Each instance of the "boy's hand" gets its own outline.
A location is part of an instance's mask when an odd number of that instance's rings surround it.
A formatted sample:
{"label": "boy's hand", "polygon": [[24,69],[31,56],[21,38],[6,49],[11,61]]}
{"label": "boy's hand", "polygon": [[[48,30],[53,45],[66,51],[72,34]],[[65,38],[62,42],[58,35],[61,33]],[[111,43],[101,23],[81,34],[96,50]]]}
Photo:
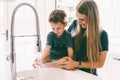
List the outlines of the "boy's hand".
{"label": "boy's hand", "polygon": [[33,63],[32,65],[35,69],[36,68],[40,65],[41,62],[39,58],[36,58]]}

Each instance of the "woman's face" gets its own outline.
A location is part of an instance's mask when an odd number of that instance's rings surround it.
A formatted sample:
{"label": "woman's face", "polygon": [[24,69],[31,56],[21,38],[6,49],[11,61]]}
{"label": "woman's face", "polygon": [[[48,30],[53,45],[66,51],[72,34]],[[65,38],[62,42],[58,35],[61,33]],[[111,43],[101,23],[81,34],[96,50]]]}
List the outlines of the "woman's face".
{"label": "woman's face", "polygon": [[87,26],[87,16],[83,14],[81,14],[78,12],[76,12],[76,16],[78,21],[78,24],[82,26],[82,28],[86,28]]}

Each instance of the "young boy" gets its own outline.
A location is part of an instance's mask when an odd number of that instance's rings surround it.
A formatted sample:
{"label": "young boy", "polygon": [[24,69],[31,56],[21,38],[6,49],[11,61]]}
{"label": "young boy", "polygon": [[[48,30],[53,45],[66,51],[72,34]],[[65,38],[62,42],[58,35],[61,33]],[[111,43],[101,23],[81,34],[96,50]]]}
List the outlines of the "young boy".
{"label": "young boy", "polygon": [[50,61],[54,61],[64,57],[67,56],[71,57],[72,59],[73,57],[73,43],[71,35],[68,31],[65,30],[66,25],[67,27],[67,22],[65,21],[66,13],[62,10],[60,10],[56,9],[52,11],[49,17],[49,22],[51,26],[52,30],[47,36],[47,43],[44,50],[43,50],[41,59],[40,59],[42,63],[47,63],[48,61],[48,56],[50,56]]}

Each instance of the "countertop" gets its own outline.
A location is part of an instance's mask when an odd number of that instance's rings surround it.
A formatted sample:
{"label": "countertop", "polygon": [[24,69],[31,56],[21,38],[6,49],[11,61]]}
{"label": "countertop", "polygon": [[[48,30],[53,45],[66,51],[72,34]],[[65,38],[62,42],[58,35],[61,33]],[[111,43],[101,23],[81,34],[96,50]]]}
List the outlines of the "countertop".
{"label": "countertop", "polygon": [[80,70],[76,70],[72,71],[66,70],[59,68],[55,68],[45,67],[43,68],[35,69],[23,71],[17,73],[17,80],[103,80],[103,79],[99,77],[86,72]]}

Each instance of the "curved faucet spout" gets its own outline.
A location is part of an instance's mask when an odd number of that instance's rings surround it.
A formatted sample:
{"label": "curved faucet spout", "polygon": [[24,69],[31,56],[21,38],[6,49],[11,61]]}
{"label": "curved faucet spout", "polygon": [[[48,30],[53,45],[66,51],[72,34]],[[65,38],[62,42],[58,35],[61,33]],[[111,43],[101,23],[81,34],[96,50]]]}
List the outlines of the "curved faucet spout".
{"label": "curved faucet spout", "polygon": [[20,7],[25,5],[28,6],[33,9],[33,10],[35,14],[36,20],[36,24],[37,38],[37,49],[39,53],[41,51],[41,47],[40,34],[39,21],[38,15],[36,9],[31,5],[27,3],[22,3],[18,5],[17,5],[14,10],[12,15],[11,24],[11,54],[10,52],[11,60],[11,76],[12,80],[17,80],[17,78],[16,73],[17,75],[16,70],[16,55],[14,45],[15,42],[13,41],[15,41],[14,36],[14,27],[15,15],[19,7],[20,9]]}

